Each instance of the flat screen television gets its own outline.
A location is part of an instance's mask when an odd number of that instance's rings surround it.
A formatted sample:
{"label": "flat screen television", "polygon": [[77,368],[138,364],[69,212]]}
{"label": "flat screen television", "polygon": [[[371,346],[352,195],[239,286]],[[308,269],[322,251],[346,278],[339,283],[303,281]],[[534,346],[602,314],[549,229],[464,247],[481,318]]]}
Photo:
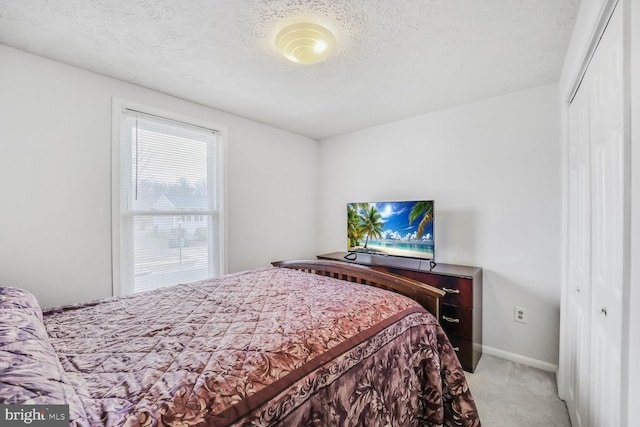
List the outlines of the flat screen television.
{"label": "flat screen television", "polygon": [[415,201],[352,203],[347,204],[347,223],[348,251],[352,253],[362,252],[372,254],[416,258],[434,260],[434,200],[419,200]]}

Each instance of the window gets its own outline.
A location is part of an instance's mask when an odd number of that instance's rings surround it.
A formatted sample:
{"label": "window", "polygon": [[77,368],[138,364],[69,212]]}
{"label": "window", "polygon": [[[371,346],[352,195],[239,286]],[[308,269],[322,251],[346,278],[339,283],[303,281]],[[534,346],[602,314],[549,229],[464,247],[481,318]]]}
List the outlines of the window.
{"label": "window", "polygon": [[117,106],[114,102],[114,113],[119,115],[119,140],[114,142],[114,152],[120,160],[114,167],[114,177],[118,177],[118,185],[114,185],[118,209],[114,213],[114,290],[117,295],[148,290],[169,285],[194,281],[220,275],[222,271],[222,199],[221,148],[219,132],[209,129]]}

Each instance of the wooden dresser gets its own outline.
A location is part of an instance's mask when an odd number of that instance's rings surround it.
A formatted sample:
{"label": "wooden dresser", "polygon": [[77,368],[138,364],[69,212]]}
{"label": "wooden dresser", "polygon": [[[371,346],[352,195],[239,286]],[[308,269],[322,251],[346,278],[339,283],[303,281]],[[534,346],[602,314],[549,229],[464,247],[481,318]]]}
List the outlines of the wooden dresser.
{"label": "wooden dresser", "polygon": [[449,338],[456,351],[461,364],[466,371],[473,372],[482,354],[482,268],[439,263],[432,270],[428,260],[382,256],[374,256],[367,254],[358,254],[355,260],[344,259],[346,252],[334,252],[326,254],[319,255],[318,258],[366,265],[375,269],[411,278],[443,290],[447,293],[440,301],[440,317],[439,321]]}

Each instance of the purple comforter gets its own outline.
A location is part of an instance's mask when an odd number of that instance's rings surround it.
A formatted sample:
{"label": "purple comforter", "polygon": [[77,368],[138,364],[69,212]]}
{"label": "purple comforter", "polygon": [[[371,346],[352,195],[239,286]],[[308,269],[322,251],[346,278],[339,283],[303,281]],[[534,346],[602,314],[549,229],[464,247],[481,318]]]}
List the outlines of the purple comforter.
{"label": "purple comforter", "polygon": [[248,425],[383,426],[480,426],[477,412],[461,367],[447,338],[434,317],[410,299],[383,290],[288,269],[266,268],[144,293],[45,310],[43,316],[33,296],[16,288],[0,288],[0,403],[69,403],[72,425],[142,426]]}

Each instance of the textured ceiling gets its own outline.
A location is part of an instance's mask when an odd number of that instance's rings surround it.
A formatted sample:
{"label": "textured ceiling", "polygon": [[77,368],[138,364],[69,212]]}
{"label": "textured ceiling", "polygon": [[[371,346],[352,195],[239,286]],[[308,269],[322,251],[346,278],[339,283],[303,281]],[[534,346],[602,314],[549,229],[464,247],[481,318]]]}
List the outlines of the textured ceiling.
{"label": "textured ceiling", "polygon": [[[560,71],[580,0],[144,0],[0,0],[0,43],[232,113],[318,139],[428,112],[558,81]],[[306,20],[322,24],[334,31],[338,44],[336,53],[323,63],[307,66],[290,63],[275,52],[272,43],[278,31],[286,25]]]}

